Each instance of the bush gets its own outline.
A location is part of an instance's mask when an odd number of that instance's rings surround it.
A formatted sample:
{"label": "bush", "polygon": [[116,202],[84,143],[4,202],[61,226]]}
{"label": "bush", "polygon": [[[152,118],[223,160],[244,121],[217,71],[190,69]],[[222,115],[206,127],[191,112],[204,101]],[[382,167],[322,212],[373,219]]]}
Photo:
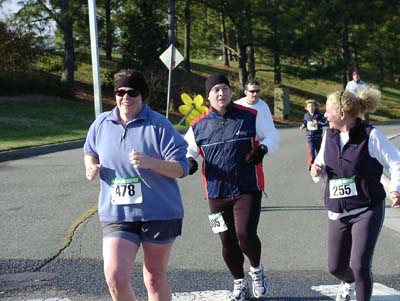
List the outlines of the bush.
{"label": "bush", "polygon": [[[170,97],[171,101],[170,105],[174,104],[172,110],[177,111],[179,106],[183,104],[180,96],[182,93],[186,93],[193,97],[199,94],[204,95],[204,85],[205,79],[202,77],[193,73],[188,73],[180,69],[173,70],[173,77]],[[152,108],[159,111],[164,111],[166,109],[168,86],[168,69],[164,67],[156,70],[145,70],[144,75],[149,86],[150,90],[150,94],[149,103]]]}
{"label": "bush", "polygon": [[34,33],[23,33],[8,28],[6,23],[0,21],[0,73],[9,72],[19,72],[29,70],[31,70],[34,62],[41,52],[40,39],[36,37]]}

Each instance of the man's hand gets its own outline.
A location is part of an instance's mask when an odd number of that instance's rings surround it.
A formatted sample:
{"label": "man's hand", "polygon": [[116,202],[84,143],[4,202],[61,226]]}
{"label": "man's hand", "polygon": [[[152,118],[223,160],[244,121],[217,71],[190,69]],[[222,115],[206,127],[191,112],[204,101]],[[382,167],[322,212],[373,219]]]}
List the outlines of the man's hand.
{"label": "man's hand", "polygon": [[198,164],[196,160],[194,158],[190,157],[188,159],[190,169],[189,167],[189,175],[193,175],[198,169]]}
{"label": "man's hand", "polygon": [[264,155],[268,152],[268,148],[264,145],[260,145],[256,148],[251,150],[250,153],[247,154],[245,158],[245,163],[249,164],[250,165],[256,165],[262,162]]}
{"label": "man's hand", "polygon": [[392,202],[392,207],[395,208],[400,208],[400,193],[396,191],[392,192],[391,193]]}

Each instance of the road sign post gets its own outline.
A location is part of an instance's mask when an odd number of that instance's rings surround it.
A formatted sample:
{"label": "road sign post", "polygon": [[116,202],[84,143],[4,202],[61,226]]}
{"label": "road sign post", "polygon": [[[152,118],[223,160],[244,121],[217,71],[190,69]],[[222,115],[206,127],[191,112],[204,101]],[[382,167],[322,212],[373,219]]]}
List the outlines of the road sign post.
{"label": "road sign post", "polygon": [[97,117],[102,111],[102,104],[101,89],[99,65],[98,42],[97,38],[98,36],[97,32],[96,9],[96,5],[95,0],[88,0],[89,13],[90,33],[91,50],[92,66],[93,78],[94,96],[95,116]]}
{"label": "road sign post", "polygon": [[160,56],[160,60],[164,63],[169,70],[168,83],[167,99],[166,116],[168,118],[169,107],[171,90],[171,86],[172,70],[184,60],[184,58],[180,52],[171,44]]}

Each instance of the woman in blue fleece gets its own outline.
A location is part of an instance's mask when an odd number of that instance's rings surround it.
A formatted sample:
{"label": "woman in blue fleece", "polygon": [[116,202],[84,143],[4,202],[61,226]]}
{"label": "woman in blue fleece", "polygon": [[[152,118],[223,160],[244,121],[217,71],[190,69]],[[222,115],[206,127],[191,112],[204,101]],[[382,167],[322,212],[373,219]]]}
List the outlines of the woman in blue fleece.
{"label": "woman in blue fleece", "polygon": [[311,99],[307,99],[305,103],[305,108],[307,112],[304,115],[303,122],[300,126],[300,130],[306,129],[307,142],[308,150],[307,162],[309,171],[314,161],[316,156],[319,151],[321,146],[322,136],[322,127],[328,124],[323,114],[319,112],[316,100]]}
{"label": "woman in blue fleece", "polygon": [[150,109],[144,102],[149,95],[148,86],[142,74],[135,70],[126,69],[116,74],[114,80],[114,90],[117,106],[111,111],[102,113],[90,127],[84,147],[86,174],[87,179],[92,180],[100,173],[100,190],[98,211],[103,230],[103,252],[105,276],[113,301],[135,301],[135,296],[130,280],[137,253],[142,242],[143,248],[143,274],[149,301],[172,300],[172,294],[166,275],[167,266],[172,245],[176,237],[181,234],[183,211],[182,201],[176,179],[187,175],[189,168],[186,158],[187,143],[165,117]]}

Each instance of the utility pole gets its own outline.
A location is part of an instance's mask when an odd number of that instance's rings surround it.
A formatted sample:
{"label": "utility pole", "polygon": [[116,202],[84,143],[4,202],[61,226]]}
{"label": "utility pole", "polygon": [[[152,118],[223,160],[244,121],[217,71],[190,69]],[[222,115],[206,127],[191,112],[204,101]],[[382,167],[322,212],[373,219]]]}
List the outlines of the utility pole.
{"label": "utility pole", "polygon": [[98,43],[97,25],[96,12],[96,4],[95,0],[88,0],[89,14],[90,35],[91,47],[92,68],[93,78],[94,96],[95,116],[97,117],[102,111],[101,85],[100,80],[99,64]]}
{"label": "utility pole", "polygon": [[[169,27],[168,36],[170,45],[173,45],[172,50],[174,49],[175,39],[175,0],[169,0],[168,15],[169,23]],[[171,98],[172,83],[173,77],[173,69],[172,67],[169,73],[168,88],[168,100],[170,101],[168,107],[167,105],[167,110],[166,115],[168,118],[168,110],[169,112],[171,108],[174,108],[174,105],[173,98]],[[174,59],[174,51],[172,51],[171,60],[171,64]]]}

